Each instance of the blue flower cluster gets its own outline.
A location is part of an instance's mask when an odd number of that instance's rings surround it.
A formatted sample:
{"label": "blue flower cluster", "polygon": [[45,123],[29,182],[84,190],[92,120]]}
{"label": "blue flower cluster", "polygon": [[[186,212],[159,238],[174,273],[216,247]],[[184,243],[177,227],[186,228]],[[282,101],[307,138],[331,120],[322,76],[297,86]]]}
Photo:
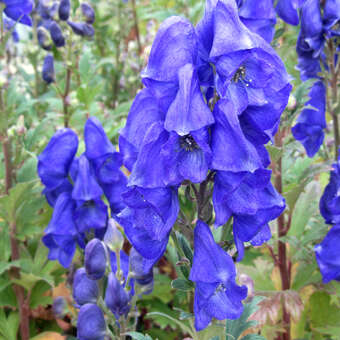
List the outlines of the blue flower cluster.
{"label": "blue flower cluster", "polygon": [[[84,37],[92,37],[94,34],[93,24],[95,20],[95,13],[92,7],[87,3],[81,3],[80,8],[82,15],[84,21],[76,22],[70,20],[71,5],[70,0],[61,0],[58,2],[54,1],[51,5],[48,1],[39,0],[37,8],[37,12],[40,17],[37,26],[37,37],[39,45],[46,51],[50,51],[54,45],[57,48],[64,47],[66,43],[62,28],[63,22],[66,22],[75,34]],[[44,60],[42,75],[44,81],[49,84],[54,81],[54,60],[52,54],[48,54]]]}
{"label": "blue flower cluster", "polygon": [[315,252],[317,261],[323,278],[323,282],[327,283],[332,280],[340,281],[340,255],[339,251],[340,233],[340,160],[333,164],[333,169],[330,174],[330,182],[326,187],[320,201],[320,211],[327,224],[334,225],[321,243],[315,246]]}
{"label": "blue flower cluster", "polygon": [[326,89],[322,78],[319,74],[322,70],[322,66],[326,69],[328,69],[325,51],[325,43],[330,39],[340,35],[340,31],[337,25],[340,20],[340,0],[326,0],[323,5],[317,0],[305,0],[300,10],[301,28],[297,42],[298,64],[302,82],[312,78],[316,80],[309,93],[310,99],[306,104],[313,107],[304,108],[297,120],[297,124],[292,128],[292,132],[296,140],[300,141],[303,145],[309,157],[313,157],[318,151],[324,140],[324,133],[323,131],[326,127],[325,110],[326,112]]}
{"label": "blue flower cluster", "polygon": [[104,201],[104,197],[108,201],[112,215],[117,214],[124,207],[120,196],[122,192],[126,190],[126,178],[120,169],[122,162],[121,155],[115,149],[106,135],[99,121],[95,118],[90,118],[86,123],[84,131],[85,141],[85,152],[77,158],[76,154],[78,149],[78,137],[72,129],[64,129],[57,131],[38,158],[38,173],[45,188],[43,192],[47,200],[54,210],[51,221],[45,231],[43,242],[50,250],[49,259],[59,261],[63,266],[68,267],[72,260],[77,244],[83,249],[89,236],[93,231],[97,237],[102,238],[106,231],[108,219],[108,206]]}
{"label": "blue flower cluster", "polygon": [[[247,11],[255,8],[254,3],[248,6],[246,1],[237,3],[233,0],[208,0],[204,16],[195,28],[188,20],[180,17],[170,17],[161,25],[154,41],[146,68],[142,73],[142,80],[145,87],[136,97],[129,113],[126,124],[120,133],[119,145],[125,167],[131,171],[126,192],[122,196],[126,206],[117,216],[117,221],[122,225],[129,240],[140,254],[151,261],[157,261],[165,251],[171,230],[179,213],[178,188],[182,185],[207,184],[213,180],[213,201],[216,227],[223,225],[233,217],[233,233],[238,252],[238,260],[242,259],[244,252],[244,242],[260,245],[271,237],[268,222],[278,217],[285,208],[285,201],[276,191],[270,182],[271,172],[268,168],[270,161],[265,145],[272,140],[278,128],[281,114],[286,106],[291,88],[283,63],[268,43],[256,32],[262,25],[258,22],[253,25],[247,22]],[[246,289],[235,284],[236,271],[230,256],[214,242],[210,229],[203,221],[198,221],[195,231],[195,256],[190,278],[196,282],[195,301],[195,325],[197,330],[205,329],[213,317],[218,319],[237,318],[242,312],[242,301],[246,296]],[[198,204],[203,209],[210,196],[201,191]],[[264,12],[265,20],[273,15]]]}
{"label": "blue flower cluster", "polygon": [[[75,132],[70,129],[58,130],[39,157],[38,173],[45,188],[43,192],[48,202],[53,208],[53,214],[42,241],[49,249],[48,259],[57,260],[65,267],[70,267],[77,245],[84,250],[84,266],[76,271],[73,281],[73,296],[79,312],[78,321],[78,339],[83,340],[103,339],[107,333],[101,302],[103,297],[105,305],[115,317],[117,322],[126,317],[131,308],[131,298],[137,293],[149,294],[153,288],[153,268],[155,261],[143,258],[133,247],[128,255],[121,249],[125,239],[110,216],[115,217],[125,206],[121,194],[126,191],[127,180],[120,168],[122,164],[122,157],[115,149],[106,135],[98,119],[89,117],[84,129],[85,152],[76,158],[78,147],[78,138]],[[106,287],[101,291],[98,283],[106,275],[108,279]]]}

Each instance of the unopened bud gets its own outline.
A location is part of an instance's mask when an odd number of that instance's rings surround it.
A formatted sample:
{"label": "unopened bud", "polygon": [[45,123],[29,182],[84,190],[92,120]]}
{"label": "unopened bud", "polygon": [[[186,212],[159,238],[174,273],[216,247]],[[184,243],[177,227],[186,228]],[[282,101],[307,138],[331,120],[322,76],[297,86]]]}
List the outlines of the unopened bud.
{"label": "unopened bud", "polygon": [[109,220],[107,229],[103,240],[106,245],[112,252],[116,252],[122,249],[124,241],[124,238],[122,234],[118,228],[115,221],[111,218]]}
{"label": "unopened bud", "polygon": [[65,45],[65,40],[60,27],[56,22],[52,22],[49,28],[51,37],[56,47],[61,47]]}
{"label": "unopened bud", "polygon": [[52,41],[50,37],[48,32],[45,27],[41,26],[40,26],[37,31],[37,37],[39,45],[44,49],[49,51],[52,47]]}
{"label": "unopened bud", "polygon": [[92,37],[94,34],[94,28],[89,24],[85,22],[74,22],[68,21],[68,24],[72,29],[75,34],[82,36]]}
{"label": "unopened bud", "polygon": [[16,133],[21,136],[25,134],[27,130],[24,124],[24,115],[20,115],[18,121],[16,125]]}
{"label": "unopened bud", "polygon": [[52,83],[55,79],[54,64],[54,59],[52,55],[50,54],[46,56],[43,63],[42,76],[43,80],[48,84]]}
{"label": "unopened bud", "polygon": [[290,95],[289,98],[288,102],[287,107],[289,110],[294,110],[296,107],[296,98],[292,95]]}
{"label": "unopened bud", "polygon": [[82,13],[85,18],[86,23],[91,24],[93,24],[95,20],[95,13],[93,8],[87,3],[82,3],[81,5],[81,9]]}
{"label": "unopened bud", "polygon": [[70,11],[70,0],[61,0],[59,6],[58,12],[60,20],[67,21],[69,19]]}
{"label": "unopened bud", "polygon": [[95,238],[88,243],[85,248],[85,267],[86,273],[89,278],[93,280],[99,280],[104,276],[106,268],[107,258],[107,254],[105,246],[103,242]]}

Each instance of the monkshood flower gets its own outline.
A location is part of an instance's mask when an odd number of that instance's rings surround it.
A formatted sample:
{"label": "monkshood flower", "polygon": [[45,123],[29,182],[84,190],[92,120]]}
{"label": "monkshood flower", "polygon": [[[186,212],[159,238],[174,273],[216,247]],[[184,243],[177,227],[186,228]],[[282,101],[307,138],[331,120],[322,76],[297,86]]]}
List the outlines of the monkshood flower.
{"label": "monkshood flower", "polygon": [[87,276],[92,280],[99,280],[104,276],[106,268],[107,260],[107,251],[105,245],[100,239],[94,238],[86,245],[85,249],[85,253],[84,264]]}
{"label": "monkshood flower", "polygon": [[8,18],[9,18],[16,22],[18,21],[23,24],[30,26],[32,26],[32,21],[29,15],[32,11],[34,4],[32,0],[1,0],[0,3],[2,3],[5,5],[4,12]]}
{"label": "monkshood flower", "polygon": [[54,298],[54,300],[52,306],[53,315],[57,318],[63,318],[67,312],[67,303],[65,297],[61,296]]}
{"label": "monkshood flower", "polygon": [[179,210],[179,205],[177,193],[177,188],[167,187],[169,188],[159,188],[149,189],[136,187],[132,187],[127,192],[123,194],[124,201],[127,207],[117,216],[118,223],[123,226],[127,237],[133,246],[143,257],[157,261],[163,254],[166,249],[170,232],[177,218]]}
{"label": "monkshood flower", "polygon": [[153,289],[153,267],[155,263],[155,260],[151,260],[147,259],[140,255],[136,249],[132,248],[129,255],[131,276],[139,286],[141,286],[143,294],[150,294]]}
{"label": "monkshood flower", "polygon": [[59,19],[65,21],[66,21],[69,19],[70,11],[71,3],[70,5],[70,0],[61,0],[59,6],[58,11]]}
{"label": "monkshood flower", "polygon": [[328,283],[332,280],[340,281],[340,255],[339,251],[340,233],[340,225],[338,224],[331,228],[326,236],[322,242],[314,247],[317,262],[320,269],[324,283]]}
{"label": "monkshood flower", "polygon": [[339,193],[340,185],[340,164],[338,159],[338,162],[333,164],[333,169],[330,173],[330,180],[328,184],[325,189],[320,201],[320,211],[327,224],[340,224],[340,191]]}
{"label": "monkshood flower", "polygon": [[106,325],[103,312],[96,304],[89,303],[84,305],[81,307],[78,315],[77,330],[77,339],[82,340],[104,340],[106,333]]}
{"label": "monkshood flower", "polygon": [[277,193],[270,181],[271,171],[266,169],[258,169],[254,173],[246,172],[230,172],[218,171],[215,176],[214,183],[213,202],[216,216],[215,225],[219,226],[224,224],[228,221],[230,217],[233,217],[233,231],[235,243],[238,251],[238,261],[242,260],[244,253],[244,242],[250,242],[254,245],[259,245],[269,240],[272,235],[268,226],[269,221],[276,219],[282,213],[285,208],[285,203],[283,197]]}
{"label": "monkshood flower", "polygon": [[274,36],[275,30],[276,19],[276,15],[273,4],[273,0],[264,0],[260,1],[254,0],[244,0],[238,2],[239,10],[239,15],[242,22],[252,31],[258,34],[269,43],[271,42]]}
{"label": "monkshood flower", "polygon": [[246,286],[238,286],[235,281],[236,275],[236,270],[231,256],[224,251],[220,246],[215,243],[213,236],[208,226],[201,221],[198,221],[194,231],[194,253],[193,264],[189,279],[195,282],[194,312],[195,314],[195,327],[198,332],[207,327],[213,317],[219,320],[230,319],[235,319],[239,318],[243,311],[242,300],[247,297],[247,290]]}
{"label": "monkshood flower", "polygon": [[55,81],[54,61],[53,55],[49,54],[44,59],[42,73],[42,77],[44,81],[48,84],[49,84]]}
{"label": "monkshood flower", "polygon": [[87,276],[85,268],[79,268],[76,272],[74,277],[73,286],[73,297],[77,305],[81,306],[88,303],[96,303],[99,296],[99,290],[98,285],[96,280],[92,280]]}
{"label": "monkshood flower", "polygon": [[74,22],[68,21],[67,23],[72,29],[74,33],[80,36],[84,36],[91,37],[95,34],[93,26],[85,22]]}
{"label": "monkshood flower", "polygon": [[[102,198],[105,194],[111,205],[112,214],[118,213],[124,207],[121,197],[121,193],[126,190],[126,179],[124,175],[119,169],[121,162],[120,154],[115,153],[99,122],[93,119],[89,119],[85,135],[86,153],[75,159],[78,146],[78,136],[70,129],[64,129],[57,131],[41,154],[38,158],[38,173],[45,188],[43,192],[50,205],[54,208],[52,219],[45,232],[43,241],[50,250],[49,256],[50,260],[58,260],[63,266],[68,267],[72,260],[77,243],[80,247],[85,248],[85,240],[89,235],[88,233],[94,231],[97,238],[102,239],[105,233],[108,221],[108,209]],[[95,127],[98,133],[89,131],[89,126]]]}
{"label": "monkshood flower", "polygon": [[299,18],[298,11],[305,1],[306,0],[278,0],[277,3],[276,7],[276,11],[279,17],[283,20],[289,24],[297,26],[299,23]]}
{"label": "monkshood flower", "polygon": [[97,179],[105,194],[109,202],[112,213],[116,214],[124,208],[124,205],[121,198],[121,194],[126,190],[127,179],[120,169],[123,161],[121,154],[117,152],[112,144],[106,135],[104,130],[98,119],[94,117],[90,117],[86,122],[84,130],[85,152],[87,159],[89,159],[94,168]]}
{"label": "monkshood flower", "polygon": [[326,91],[325,86],[322,81],[316,81],[312,87],[309,93],[310,100],[305,104],[314,107],[312,108],[304,108],[297,120],[297,124],[292,129],[292,133],[295,139],[302,143],[309,157],[313,157],[318,151],[324,140],[324,133],[323,131],[326,127],[326,119],[325,115],[326,107]]}
{"label": "monkshood flower", "polygon": [[247,128],[249,136],[263,144],[271,140],[276,132],[281,115],[287,103],[291,87],[288,81],[288,75],[281,60],[269,44],[258,35],[248,30],[240,20],[235,1],[223,1],[207,2],[204,16],[196,28],[200,43],[199,45],[200,65],[199,71],[200,79],[212,79],[206,75],[215,73],[211,65],[214,64],[216,74],[214,83],[209,86],[216,84],[216,90],[219,96],[231,100],[239,116],[240,124]]}
{"label": "monkshood flower", "polygon": [[[126,316],[131,308],[130,301],[134,293],[133,284],[134,286],[133,280],[127,281],[129,270],[129,258],[124,251],[120,251],[120,267],[121,273],[118,273],[117,272],[117,258],[115,253],[111,252],[110,256],[112,272],[108,275],[108,282],[105,295],[105,303],[107,306],[115,316],[118,321],[121,316]],[[131,289],[132,290],[127,290],[127,285],[128,281]],[[120,274],[124,277],[119,277]]]}
{"label": "monkshood flower", "polygon": [[81,3],[81,9],[82,13],[86,20],[85,21],[89,24],[93,24],[95,20],[95,14],[94,10],[90,4],[86,3]]}

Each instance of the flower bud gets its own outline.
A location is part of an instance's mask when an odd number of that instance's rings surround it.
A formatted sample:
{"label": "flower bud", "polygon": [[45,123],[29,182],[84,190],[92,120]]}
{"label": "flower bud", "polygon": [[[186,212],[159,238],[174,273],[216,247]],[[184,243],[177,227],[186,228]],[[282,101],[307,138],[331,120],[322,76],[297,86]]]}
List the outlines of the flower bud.
{"label": "flower bud", "polygon": [[92,26],[84,22],[74,22],[68,21],[68,24],[72,29],[74,33],[81,36],[85,36],[92,37],[94,34],[94,30]]}
{"label": "flower bud", "polygon": [[76,272],[74,277],[73,288],[73,297],[76,303],[81,306],[87,303],[96,303],[99,293],[97,282],[88,278],[86,273],[85,268],[79,268]]}
{"label": "flower bud", "polygon": [[58,12],[60,20],[67,21],[69,19],[70,11],[70,0],[61,0],[59,6]]}
{"label": "flower bud", "polygon": [[107,260],[107,254],[105,246],[103,242],[96,238],[94,238],[86,245],[85,252],[85,267],[86,273],[89,278],[93,280],[99,280],[104,276],[106,268]]}
{"label": "flower bud", "polygon": [[62,296],[58,296],[60,297],[56,297],[53,302],[52,309],[53,313],[56,318],[63,318],[67,312],[67,303],[64,297]]}
{"label": "flower bud", "polygon": [[49,28],[51,37],[56,47],[61,47],[65,45],[65,40],[60,27],[54,20],[50,25],[50,27]]}
{"label": "flower bud", "polygon": [[44,49],[48,51],[51,50],[52,46],[52,42],[47,30],[46,29],[45,27],[41,26],[39,26],[37,30],[37,37],[39,45]]}
{"label": "flower bud", "polygon": [[106,325],[103,312],[96,304],[90,304],[90,303],[82,306],[79,311],[77,325],[77,339],[82,340],[104,340],[106,333]]}
{"label": "flower bud", "polygon": [[117,227],[116,223],[111,217],[109,220],[107,229],[103,240],[107,247],[113,252],[119,251],[123,247],[124,239],[123,235],[122,234]]}
{"label": "flower bud", "polygon": [[127,315],[130,309],[130,304],[129,306],[130,299],[130,295],[119,282],[115,275],[111,272],[109,275],[108,282],[105,295],[105,302],[107,306],[115,316],[118,320],[122,315]]}
{"label": "flower bud", "polygon": [[85,18],[86,23],[91,24],[93,24],[95,20],[95,13],[92,7],[87,3],[82,3],[81,5],[81,9],[82,13]]}
{"label": "flower bud", "polygon": [[150,260],[145,258],[138,253],[134,248],[132,248],[129,255],[130,263],[131,276],[135,279],[136,283],[143,287],[142,289],[144,294],[148,294],[152,292],[153,288],[153,266],[155,262],[154,260]]}
{"label": "flower bud", "polygon": [[52,55],[50,54],[44,58],[42,73],[42,77],[44,81],[48,84],[49,84],[55,81],[54,63],[54,59]]}

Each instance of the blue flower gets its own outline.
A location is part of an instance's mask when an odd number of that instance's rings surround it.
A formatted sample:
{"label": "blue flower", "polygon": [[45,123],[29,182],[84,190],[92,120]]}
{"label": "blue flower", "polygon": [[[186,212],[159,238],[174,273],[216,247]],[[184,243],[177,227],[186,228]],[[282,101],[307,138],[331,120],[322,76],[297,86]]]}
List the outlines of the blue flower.
{"label": "blue flower", "polygon": [[42,182],[46,187],[47,190],[51,191],[64,184],[68,176],[69,170],[70,168],[78,147],[78,138],[74,131],[70,129],[61,129],[55,133],[44,150],[38,157],[38,173]]}
{"label": "blue flower", "polygon": [[239,318],[243,311],[243,306],[241,301],[247,297],[247,290],[246,286],[238,286],[235,281],[236,275],[236,270],[232,258],[219,246],[215,242],[212,234],[209,228],[205,223],[198,221],[194,232],[194,253],[193,264],[189,278],[196,283],[195,290],[194,306],[195,320],[195,328],[199,331],[207,327],[213,317],[220,320],[229,319],[235,319]]}
{"label": "blue flower", "polygon": [[61,0],[59,6],[58,10],[59,18],[60,20],[67,21],[69,17],[70,13],[70,6],[71,8],[70,0]]}
{"label": "blue flower", "polygon": [[127,206],[117,217],[118,223],[123,226],[127,237],[136,250],[144,257],[148,259],[158,260],[163,254],[167,245],[170,232],[177,218],[179,210],[179,204],[177,194],[177,189],[173,188],[162,188],[148,189],[133,187],[123,195],[124,201]]}
{"label": "blue flower", "polygon": [[78,306],[81,306],[88,303],[96,303],[99,296],[99,289],[97,281],[91,279],[87,276],[85,268],[79,268],[76,272],[74,277],[73,286],[73,297]]}
{"label": "blue flower", "polygon": [[33,1],[29,0],[2,0],[2,1],[5,5],[4,13],[11,19],[16,22],[18,21],[23,24],[30,26],[32,26],[32,21],[29,15],[32,11],[33,7]]}
{"label": "blue flower", "polygon": [[62,192],[59,196],[56,202],[51,220],[45,231],[45,234],[42,240],[49,249],[49,253],[48,258],[51,260],[58,260],[64,267],[68,267],[71,263],[79,236],[74,220],[74,215],[75,203],[72,199],[70,193],[66,192]]}
{"label": "blue flower", "polygon": [[304,108],[297,120],[297,124],[292,129],[292,133],[295,139],[301,142],[305,148],[308,156],[312,157],[316,154],[323,142],[324,138],[324,133],[323,131],[326,127],[326,120],[325,116],[326,106],[326,91],[325,86],[322,81],[316,81],[309,92],[310,100],[305,104],[315,107],[313,108]]}
{"label": "blue flower", "polygon": [[257,246],[262,239],[262,244],[270,238],[270,229],[268,229],[268,223],[278,217],[283,211],[285,207],[284,199],[275,190],[270,181],[271,171],[266,169],[259,169],[253,173],[245,172],[240,172],[236,173],[230,172],[217,172],[215,176],[213,197],[213,201],[216,217],[215,225],[219,226],[224,224],[228,221],[230,217],[233,217],[233,228],[234,238],[238,251],[238,261],[242,260],[244,253],[244,249],[243,242],[254,242]]}
{"label": "blue flower", "polygon": [[106,268],[107,260],[107,251],[105,246],[103,242],[96,238],[94,238],[86,245],[85,250],[84,264],[87,276],[92,280],[99,280],[104,276]]}
{"label": "blue flower", "polygon": [[[117,273],[117,267],[116,254],[112,252],[110,254],[111,265],[112,271],[109,275],[108,280],[108,284],[106,289],[105,298],[105,302],[107,306],[115,316],[117,320],[122,316],[126,316],[131,308],[130,301],[134,292],[134,284],[133,280],[130,280],[129,283],[131,290],[129,291],[126,285],[129,272],[129,258],[124,251],[120,251],[120,265],[121,273]],[[122,273],[123,277],[118,281],[117,275]]]}
{"label": "blue flower", "polygon": [[81,307],[78,315],[77,330],[77,338],[80,340],[104,340],[106,333],[106,325],[103,312],[96,304],[89,303],[84,305]]}
{"label": "blue flower", "polygon": [[67,21],[68,24],[71,28],[74,33],[78,35],[83,36],[92,37],[95,33],[93,26],[85,22],[75,22]]}
{"label": "blue flower", "polygon": [[53,55],[49,54],[44,59],[42,73],[42,77],[44,81],[48,84],[49,84],[55,81],[54,61]]}
{"label": "blue flower", "polygon": [[89,24],[93,24],[95,20],[95,14],[94,10],[90,4],[86,3],[81,3],[81,10],[83,15],[86,19],[86,22]]}
{"label": "blue flower", "polygon": [[316,259],[322,275],[324,283],[328,283],[332,280],[340,281],[340,255],[339,251],[340,235],[340,225],[338,224],[332,227],[324,239],[320,244],[316,245],[314,249],[315,251]]}
{"label": "blue flower", "polygon": [[152,291],[154,282],[153,277],[153,267],[155,263],[155,260],[151,260],[147,259],[138,253],[138,251],[134,248],[132,248],[129,255],[130,263],[131,277],[133,277],[136,283],[142,287],[143,294],[150,294]]}
{"label": "blue flower", "polygon": [[275,32],[276,16],[272,0],[265,0],[260,2],[256,0],[245,0],[238,3],[239,9],[239,14],[240,18],[244,25],[248,27],[252,31],[258,34],[269,43],[272,41]]}
{"label": "blue flower", "polygon": [[289,24],[297,26],[299,23],[299,19],[298,10],[304,2],[306,0],[278,0],[276,7],[276,11],[280,18]]}
{"label": "blue flower", "polygon": [[86,149],[85,153],[87,158],[92,164],[99,182],[110,204],[111,210],[115,215],[125,207],[122,201],[121,195],[126,189],[127,179],[120,169],[122,162],[122,158],[121,154],[115,151],[114,147],[106,135],[104,130],[101,124],[97,118],[91,117],[86,122],[84,130],[84,137]]}
{"label": "blue flower", "polygon": [[326,223],[331,224],[340,224],[340,196],[339,192],[340,184],[340,165],[339,161],[333,164],[333,169],[330,173],[330,180],[328,184],[325,189],[320,201],[320,210],[321,214],[325,220]]}

